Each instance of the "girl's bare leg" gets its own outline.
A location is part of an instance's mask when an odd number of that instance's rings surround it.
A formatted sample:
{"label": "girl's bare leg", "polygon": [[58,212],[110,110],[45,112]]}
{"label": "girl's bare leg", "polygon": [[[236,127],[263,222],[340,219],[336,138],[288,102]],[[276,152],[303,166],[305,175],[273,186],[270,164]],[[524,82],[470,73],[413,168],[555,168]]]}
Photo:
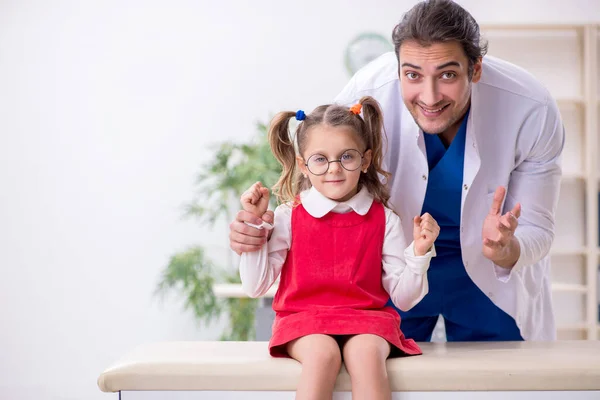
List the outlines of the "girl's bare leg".
{"label": "girl's bare leg", "polygon": [[368,334],[362,334],[353,336],[347,340],[343,347],[343,351],[344,363],[350,375],[352,384],[352,396],[353,400],[391,400],[391,392],[386,365],[386,361],[390,353],[390,344],[380,336]]}
{"label": "girl's bare leg", "polygon": [[335,382],[341,366],[341,352],[338,344],[335,339],[327,335],[315,334],[299,338],[289,343],[287,347],[288,354],[302,364],[302,372],[296,395],[296,399],[301,400],[332,400]]}

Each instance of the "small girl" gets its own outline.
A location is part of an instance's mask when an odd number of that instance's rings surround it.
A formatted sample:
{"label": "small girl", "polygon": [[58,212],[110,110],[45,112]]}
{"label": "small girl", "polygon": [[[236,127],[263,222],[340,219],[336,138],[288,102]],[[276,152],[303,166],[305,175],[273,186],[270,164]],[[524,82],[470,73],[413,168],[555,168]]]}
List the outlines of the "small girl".
{"label": "small girl", "polygon": [[[390,176],[382,169],[383,121],[378,103],[372,97],[363,97],[359,103],[349,108],[338,105],[322,105],[306,116],[303,111],[278,113],[270,124],[269,140],[273,153],[284,169],[273,190],[282,204],[275,209],[272,237],[260,250],[241,254],[240,272],[243,289],[251,297],[263,296],[280,275],[280,283],[272,304],[276,314],[269,346],[270,354],[275,357],[290,357],[302,363],[302,374],[297,390],[297,399],[331,399],[342,359],[351,378],[353,399],[392,399],[386,368],[386,359],[391,356],[422,354],[414,340],[405,338],[400,329],[400,317],[394,308],[385,305],[390,298],[399,309],[408,310],[419,302],[428,292],[427,272],[430,260],[435,254],[433,244],[439,233],[437,222],[428,214],[414,218],[414,240],[407,248],[399,217],[387,206],[389,192],[379,178]],[[241,198],[243,208],[259,217],[267,211],[269,191],[257,181]],[[294,117],[299,121],[294,142],[289,131],[289,122]]]}

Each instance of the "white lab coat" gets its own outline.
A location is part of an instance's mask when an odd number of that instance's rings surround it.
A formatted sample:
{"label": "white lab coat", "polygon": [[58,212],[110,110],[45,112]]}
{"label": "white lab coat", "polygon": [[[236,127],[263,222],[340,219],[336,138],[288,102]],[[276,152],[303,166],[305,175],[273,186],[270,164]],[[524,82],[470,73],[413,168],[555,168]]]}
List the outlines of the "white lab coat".
{"label": "white lab coat", "polygon": [[[556,335],[551,296],[549,251],[554,238],[554,217],[558,202],[561,174],[560,156],[564,145],[564,130],[557,104],[548,91],[529,73],[514,65],[490,56],[485,56],[480,82],[472,85],[471,106],[467,126],[461,209],[461,243],[463,262],[471,279],[496,305],[514,318],[524,340],[554,340]],[[393,174],[390,179],[391,205],[401,217],[407,244],[412,236],[412,217],[420,214],[426,192],[428,168],[423,134],[402,102],[397,60],[394,53],[387,53],[372,62],[357,73],[338,96],[335,102],[349,105],[368,94],[380,102],[384,115],[384,124],[388,142],[384,160],[386,169]],[[523,207],[515,235],[521,246],[520,259],[512,270],[500,268],[482,254],[482,222],[489,211],[495,190],[500,184],[508,188],[503,211],[508,211],[519,201]]]}

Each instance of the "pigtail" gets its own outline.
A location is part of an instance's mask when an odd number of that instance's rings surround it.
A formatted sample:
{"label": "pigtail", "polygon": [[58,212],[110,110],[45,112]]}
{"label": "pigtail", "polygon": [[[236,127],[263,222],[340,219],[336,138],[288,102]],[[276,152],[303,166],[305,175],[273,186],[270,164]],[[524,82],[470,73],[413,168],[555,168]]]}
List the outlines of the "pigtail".
{"label": "pigtail", "polygon": [[[298,195],[303,191],[311,188],[312,186],[308,177],[301,173],[297,173],[296,181],[295,184],[294,189],[295,187],[294,197],[293,201],[295,205],[299,204],[299,200]],[[293,199],[289,199],[290,201]]]}
{"label": "pigtail", "polygon": [[278,199],[282,203],[295,199],[294,179],[297,174],[295,145],[289,130],[289,125],[290,119],[296,116],[296,112],[280,112],[275,116],[271,122],[268,134],[269,143],[273,154],[277,160],[282,166],[282,173],[278,181],[272,188],[274,194]]}
{"label": "pigtail", "polygon": [[[377,101],[373,98],[369,96],[365,96],[360,99],[361,108],[366,129],[367,147],[372,152],[371,163],[366,172],[361,177],[362,182],[376,199],[386,206],[390,196],[387,181],[391,174],[383,169],[383,153],[387,138],[384,130],[383,115],[380,107]],[[385,185],[380,179],[385,179]]]}

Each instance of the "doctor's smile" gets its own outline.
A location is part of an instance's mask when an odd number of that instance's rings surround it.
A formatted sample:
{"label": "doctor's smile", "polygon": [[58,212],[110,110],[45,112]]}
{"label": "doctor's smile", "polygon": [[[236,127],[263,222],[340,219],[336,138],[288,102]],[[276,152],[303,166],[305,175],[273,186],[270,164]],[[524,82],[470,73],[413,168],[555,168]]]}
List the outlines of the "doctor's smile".
{"label": "doctor's smile", "polygon": [[423,115],[430,118],[438,117],[439,116],[448,108],[449,104],[434,109],[430,108],[428,108],[422,105],[418,105],[421,110]]}

